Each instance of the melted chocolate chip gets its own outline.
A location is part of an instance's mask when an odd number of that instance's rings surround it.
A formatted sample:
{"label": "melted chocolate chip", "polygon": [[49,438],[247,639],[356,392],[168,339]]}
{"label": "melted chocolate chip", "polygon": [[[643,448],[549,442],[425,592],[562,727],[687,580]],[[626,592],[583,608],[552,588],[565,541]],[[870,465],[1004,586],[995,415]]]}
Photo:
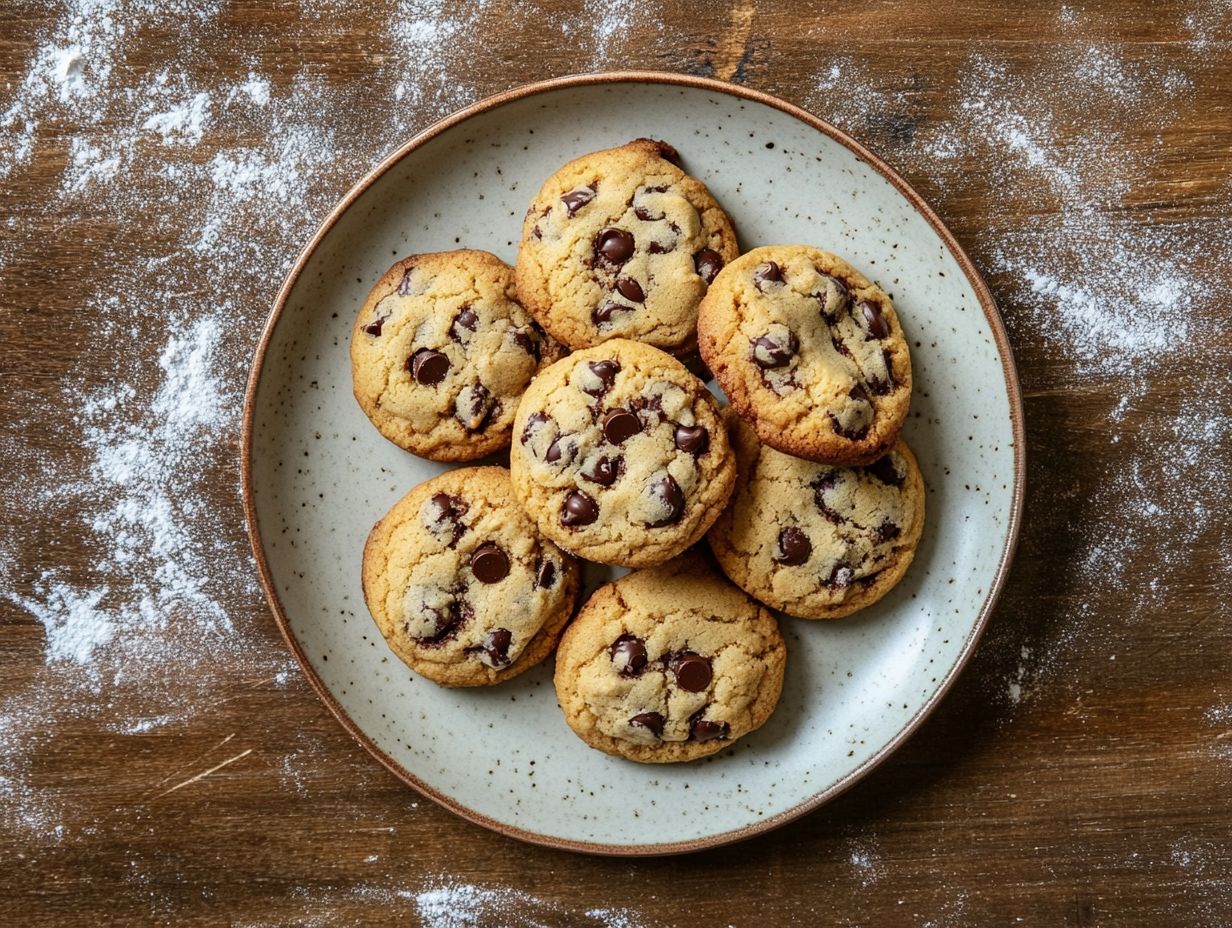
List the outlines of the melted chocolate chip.
{"label": "melted chocolate chip", "polygon": [[513,340],[523,351],[537,361],[541,358],[541,353],[540,342],[525,330],[520,329],[513,332]]}
{"label": "melted chocolate chip", "polygon": [[695,653],[686,652],[675,657],[671,662],[671,667],[676,683],[680,688],[690,692],[702,692],[707,688],[713,677],[713,671],[709,660]]}
{"label": "melted chocolate chip", "polygon": [[596,194],[596,188],[591,186],[576,189],[562,196],[561,200],[565,207],[568,216],[573,217],[584,206],[593,200]]}
{"label": "melted chocolate chip", "polygon": [[469,306],[462,309],[454,319],[450,328],[450,335],[453,340],[460,343],[464,342],[467,336],[463,334],[463,330],[473,333],[475,331],[478,319],[477,315]]}
{"label": "melted chocolate chip", "polygon": [[512,633],[506,628],[496,628],[491,630],[485,635],[481,649],[486,654],[489,664],[495,668],[507,666],[512,662],[508,653],[512,640]]}
{"label": "melted chocolate chip", "polygon": [[480,431],[486,428],[498,405],[492,401],[489,390],[481,384],[476,383],[459,393],[455,405],[455,417],[467,431]]}
{"label": "melted chocolate chip", "polygon": [[669,474],[665,474],[650,486],[651,495],[661,501],[667,509],[667,513],[662,519],[648,523],[649,527],[656,528],[678,523],[684,511],[685,502],[684,495],[675,479]]}
{"label": "melted chocolate chip", "polygon": [[665,218],[665,213],[660,213],[657,215],[652,214],[646,207],[638,206],[634,210],[635,215],[640,221],[650,222],[659,221]]}
{"label": "melted chocolate chip", "polygon": [[640,284],[634,279],[627,277],[619,277],[616,282],[616,290],[624,297],[634,303],[643,303],[645,299],[645,294]]}
{"label": "melted chocolate chip", "polygon": [[657,737],[661,737],[664,728],[665,720],[662,714],[655,712],[648,712],[639,714],[631,718],[629,724],[633,726],[645,728]]}
{"label": "melted chocolate chip", "polygon": [[623,265],[633,254],[635,245],[633,236],[628,232],[620,229],[608,228],[599,233],[596,242],[596,254],[613,266]]}
{"label": "melted chocolate chip", "polygon": [[592,524],[598,518],[599,508],[596,502],[585,493],[576,490],[569,493],[564,503],[560,518],[561,523],[567,527],[578,527]]}
{"label": "melted chocolate chip", "polygon": [[619,312],[626,312],[631,311],[631,308],[610,300],[605,300],[594,309],[591,314],[592,322],[597,326],[603,326],[611,323],[614,315]]}
{"label": "melted chocolate chip", "polygon": [[636,415],[624,409],[613,409],[606,414],[603,420],[602,428],[605,439],[612,444],[619,444],[636,435],[642,431],[642,424]]}
{"label": "melted chocolate chip", "polygon": [[854,572],[850,566],[840,564],[835,566],[825,584],[832,589],[840,590],[845,589],[851,585],[854,580]]}
{"label": "melted chocolate chip", "polygon": [[764,292],[766,284],[781,283],[783,279],[780,267],[775,262],[770,261],[762,264],[757,267],[754,272],[754,282],[757,289]]}
{"label": "melted chocolate chip", "polygon": [[858,305],[871,336],[876,339],[884,339],[890,335],[890,327],[879,306],[869,300],[863,300]]}
{"label": "melted chocolate chip", "polygon": [[364,326],[362,330],[367,334],[378,338],[382,333],[383,323],[389,318],[387,314],[383,316],[379,316],[372,322]]}
{"label": "melted chocolate chip", "polygon": [[828,413],[834,431],[837,435],[852,441],[859,441],[864,439],[867,435],[872,423],[867,423],[854,429],[844,427],[833,413]]}
{"label": "melted chocolate chip", "polygon": [[845,357],[852,358],[851,352],[843,341],[839,337],[836,333],[831,333],[831,338],[832,344],[836,351]]}
{"label": "melted chocolate chip", "polygon": [[408,360],[406,366],[418,383],[425,386],[436,385],[443,381],[450,368],[449,358],[441,352],[425,348],[417,350]]}
{"label": "melted chocolate chip", "polygon": [[546,414],[536,411],[528,417],[521,436],[521,440],[522,444],[527,444],[532,439],[535,432],[550,420]]}
{"label": "melted chocolate chip", "polygon": [[411,285],[412,269],[407,269],[404,272],[398,287],[398,294],[401,296],[409,295],[411,291]]}
{"label": "melted chocolate chip", "polygon": [[837,471],[831,471],[818,478],[812,483],[815,504],[822,515],[832,524],[841,525],[848,521],[838,512],[829,506],[825,498],[825,493],[836,486],[840,480]]}
{"label": "melted chocolate chip", "polygon": [[589,394],[597,397],[601,396],[609,390],[613,384],[617,373],[621,370],[619,363],[614,360],[604,360],[595,362],[590,362],[588,366],[590,371],[600,382],[600,387],[594,390],[590,389],[584,390]]}
{"label": "melted chocolate chip", "polygon": [[724,265],[724,261],[718,252],[708,248],[704,248],[695,254],[694,258],[695,268],[698,274],[708,286],[712,282]]}
{"label": "melted chocolate chip", "polygon": [[786,366],[795,355],[798,349],[798,342],[794,333],[788,332],[786,340],[778,336],[768,334],[759,338],[752,342],[753,359],[757,365],[764,369],[774,369]]}
{"label": "melted chocolate chip", "polygon": [[557,463],[565,453],[569,454],[566,463],[571,463],[576,454],[576,444],[563,442],[562,440],[567,437],[568,433],[562,433],[553,439],[545,453],[545,460],[549,463]]}
{"label": "melted chocolate chip", "polygon": [[700,426],[690,427],[677,425],[675,429],[674,439],[676,447],[683,452],[698,456],[705,453],[708,449],[709,443],[709,434],[707,429]]}
{"label": "melted chocolate chip", "polygon": [[781,530],[778,536],[776,553],[773,560],[777,563],[787,566],[798,566],[807,562],[812,552],[811,543],[803,531],[796,527],[788,527]]}
{"label": "melted chocolate chip", "polygon": [[625,634],[616,639],[609,649],[609,655],[618,668],[620,676],[628,678],[636,676],[642,672],[646,666],[648,661],[647,653],[644,642],[639,638],[630,634]]}
{"label": "melted chocolate chip", "polygon": [[720,722],[698,718],[693,718],[690,727],[690,740],[701,742],[716,740],[726,740],[730,734],[730,725],[726,722]]}
{"label": "melted chocolate chip", "polygon": [[875,544],[883,544],[898,538],[901,533],[900,527],[890,519],[886,518],[874,529],[873,536],[873,540]]}
{"label": "melted chocolate chip", "polygon": [[510,570],[510,561],[505,552],[498,546],[491,542],[486,542],[473,552],[470,559],[470,566],[476,578],[482,583],[489,584],[497,583],[508,575]]}
{"label": "melted chocolate chip", "polygon": [[884,484],[898,487],[904,484],[904,476],[900,474],[895,467],[890,455],[886,455],[864,468],[866,472]]}
{"label": "melted chocolate chip", "polygon": [[432,617],[435,624],[433,634],[416,638],[416,642],[422,645],[437,645],[455,636],[462,624],[473,616],[473,612],[469,604],[453,601],[444,610],[431,607],[426,604],[420,604],[424,612]]}
{"label": "melted chocolate chip", "polygon": [[674,251],[678,244],[674,241],[667,243],[661,243],[657,241],[652,241],[648,247],[649,254],[665,254]]}
{"label": "melted chocolate chip", "polygon": [[657,150],[659,157],[679,167],[682,167],[681,159],[677,150],[667,142],[660,140],[646,139],[638,141],[648,141],[652,143]]}
{"label": "melted chocolate chip", "polygon": [[592,467],[591,472],[582,472],[581,476],[603,487],[609,487],[616,481],[623,466],[623,456],[612,459],[605,456],[598,459]]}
{"label": "melted chocolate chip", "polygon": [[538,240],[542,240],[542,232],[539,225],[535,224],[532,229],[532,237]]}
{"label": "melted chocolate chip", "polygon": [[534,584],[534,588],[539,589],[549,589],[555,584],[557,571],[555,562],[547,558],[542,558],[539,562],[537,566]]}
{"label": "melted chocolate chip", "polygon": [[452,524],[452,537],[448,546],[452,549],[467,530],[467,526],[460,519],[469,511],[469,506],[463,499],[441,492],[433,495],[431,502],[438,508],[437,524],[448,522]]}
{"label": "melted chocolate chip", "polygon": [[871,399],[865,387],[860,384],[855,384],[849,391],[848,396],[858,402],[863,402],[871,404]]}

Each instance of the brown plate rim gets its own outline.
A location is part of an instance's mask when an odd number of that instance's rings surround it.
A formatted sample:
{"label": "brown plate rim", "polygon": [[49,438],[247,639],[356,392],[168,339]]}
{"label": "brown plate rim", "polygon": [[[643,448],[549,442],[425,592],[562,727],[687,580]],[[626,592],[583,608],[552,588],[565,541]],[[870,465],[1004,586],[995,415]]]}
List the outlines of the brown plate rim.
{"label": "brown plate rim", "polygon": [[[315,691],[346,730],[398,778],[428,798],[468,820],[509,837],[552,848],[607,856],[653,856],[687,853],[737,842],[775,829],[823,805],[862,779],[899,748],[935,709],[968,663],[1004,586],[1018,541],[1025,490],[1025,433],[1021,386],[1008,336],[990,290],[957,240],[927,203],[890,166],[844,132],[799,107],[764,92],[711,78],[667,72],[624,70],[563,76],[522,85],[475,102],[421,131],[391,153],[349,190],[308,241],[280,288],[254,354],[244,400],[241,457],[242,495],[248,531],[261,584],[278,627]],[[647,83],[706,90],[770,106],[801,121],[845,146],[892,184],[928,222],[950,251],[977,295],[997,345],[1009,399],[1014,451],[1014,484],[1007,534],[997,571],[977,619],[956,661],[935,692],[877,753],[829,787],[793,807],[764,820],[702,838],[649,845],[619,845],[570,840],[510,826],[476,812],[422,782],[379,748],[340,706],[311,665],[291,631],[264,554],[252,487],[252,460],[255,399],[271,337],[294,286],[319,244],[355,200],[407,154],[471,117],[524,98],[566,88],[618,83]]]}

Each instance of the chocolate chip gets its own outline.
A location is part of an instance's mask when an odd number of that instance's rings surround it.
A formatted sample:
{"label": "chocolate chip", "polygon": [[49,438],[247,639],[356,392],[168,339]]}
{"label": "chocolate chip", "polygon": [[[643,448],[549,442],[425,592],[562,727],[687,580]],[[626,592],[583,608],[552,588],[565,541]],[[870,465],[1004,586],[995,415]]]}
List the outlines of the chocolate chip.
{"label": "chocolate chip", "polygon": [[811,543],[803,531],[796,527],[787,527],[780,531],[777,541],[777,549],[773,559],[777,563],[787,566],[798,566],[807,562],[812,552]]}
{"label": "chocolate chip", "polygon": [[898,487],[904,484],[904,476],[899,474],[892,461],[890,455],[886,455],[865,467],[865,471],[884,484]]}
{"label": "chocolate chip", "polygon": [[598,459],[593,466],[591,472],[581,472],[583,477],[603,487],[610,487],[617,479],[623,464],[623,456],[612,459],[605,456]]}
{"label": "chocolate chip", "polygon": [[520,329],[513,332],[513,340],[525,353],[529,355],[537,361],[540,359],[541,355],[540,341],[531,335],[527,330]]}
{"label": "chocolate chip", "polygon": [[871,301],[863,300],[858,304],[870,334],[874,339],[884,339],[890,335],[890,327],[888,322],[882,314],[880,307]]}
{"label": "chocolate chip", "polygon": [[542,240],[542,232],[539,225],[535,224],[532,229],[532,237],[538,240]]}
{"label": "chocolate chip", "polygon": [[625,634],[616,639],[609,649],[609,654],[620,675],[627,678],[636,676],[644,670],[648,661],[647,653],[644,642],[636,636],[629,634]]}
{"label": "chocolate chip", "polygon": [[690,692],[702,692],[707,688],[713,678],[713,673],[710,661],[699,655],[687,652],[674,658],[671,662],[671,668],[677,684],[680,688]]}
{"label": "chocolate chip", "polygon": [[569,493],[565,501],[560,518],[562,524],[568,527],[578,527],[592,524],[598,518],[599,508],[595,501],[585,493],[576,490]]}
{"label": "chocolate chip", "polygon": [[851,351],[836,333],[832,333],[831,336],[832,345],[838,353],[849,358],[852,358]]}
{"label": "chocolate chip", "polygon": [[536,431],[550,420],[548,416],[542,412],[536,411],[528,417],[521,436],[521,441],[523,445],[529,443]]}
{"label": "chocolate chip", "polygon": [[822,515],[833,524],[842,526],[847,520],[838,512],[829,506],[825,498],[825,493],[838,485],[840,479],[837,471],[831,471],[819,477],[812,483],[815,504]]}
{"label": "chocolate chip", "polygon": [[677,448],[683,452],[699,456],[708,450],[709,440],[709,434],[706,428],[699,426],[691,427],[678,425],[675,429],[674,439]]}
{"label": "chocolate chip", "polygon": [[636,415],[624,409],[613,409],[606,414],[603,420],[602,428],[605,439],[612,444],[619,444],[641,432],[642,428],[641,422]]}
{"label": "chocolate chip", "polygon": [[555,584],[556,578],[556,567],[555,562],[547,558],[542,558],[539,562],[537,566],[534,584],[534,588],[539,589],[549,589]]}
{"label": "chocolate chip", "polygon": [[661,527],[677,523],[683,514],[685,503],[684,495],[675,479],[670,474],[666,474],[650,486],[651,495],[660,501],[667,509],[667,513],[663,518],[647,524],[651,528]]}
{"label": "chocolate chip", "polygon": [[596,362],[590,362],[588,366],[592,374],[600,381],[601,385],[597,390],[586,389],[586,392],[593,396],[602,396],[613,385],[616,375],[621,369],[619,363],[614,360],[604,360]]}
{"label": "chocolate chip", "polygon": [[665,721],[663,715],[656,712],[640,713],[629,720],[629,724],[633,726],[645,728],[657,737],[661,737],[664,727]]}
{"label": "chocolate chip", "polygon": [[854,572],[850,566],[840,564],[835,566],[830,576],[825,582],[827,586],[833,589],[840,590],[845,589],[851,585],[854,580]]}
{"label": "chocolate chip", "polygon": [[798,349],[798,342],[794,333],[786,332],[786,338],[776,334],[768,334],[759,338],[752,342],[753,359],[762,369],[773,369],[786,366],[795,355]]}
{"label": "chocolate chip", "polygon": [[378,338],[382,333],[383,323],[389,318],[387,314],[383,316],[379,316],[372,322],[364,326],[362,330],[367,334]]}
{"label": "chocolate chip", "polygon": [[890,519],[886,518],[877,526],[873,533],[873,539],[875,544],[883,544],[898,538],[901,533],[900,527]]}
{"label": "chocolate chip", "polygon": [[545,454],[545,460],[549,463],[556,463],[567,453],[566,463],[571,463],[576,454],[577,447],[575,442],[567,442],[563,441],[570,433],[562,433],[553,439]]}
{"label": "chocolate chip", "polygon": [[485,636],[481,647],[487,658],[487,663],[494,668],[508,666],[511,662],[508,652],[512,641],[512,633],[506,628],[496,628],[489,631]]}
{"label": "chocolate chip", "polygon": [[576,189],[562,196],[561,200],[565,207],[568,216],[573,217],[584,206],[593,200],[596,194],[596,188],[591,186]]}
{"label": "chocolate chip", "polygon": [[475,383],[463,389],[459,394],[455,403],[455,417],[467,431],[480,431],[485,428],[497,406],[492,400],[489,390],[481,384]]}
{"label": "chocolate chip", "polygon": [[596,253],[613,266],[623,265],[633,254],[635,245],[633,236],[629,232],[614,228],[607,228],[600,233],[596,241]]}
{"label": "chocolate chip", "polygon": [[450,368],[449,358],[441,352],[425,348],[417,351],[409,358],[406,365],[416,381],[422,385],[436,385],[443,381]]}
{"label": "chocolate chip", "polygon": [[468,512],[469,506],[464,500],[440,491],[432,496],[431,501],[438,509],[436,524],[448,522],[452,524],[452,537],[448,547],[454,547],[458,541],[467,530],[467,526],[461,522],[461,518]]}
{"label": "chocolate chip", "polygon": [[663,159],[679,167],[682,167],[681,159],[679,153],[674,147],[662,140],[645,139],[653,144],[657,150],[657,154]]}
{"label": "chocolate chip", "polygon": [[452,601],[445,609],[440,609],[421,603],[424,613],[431,616],[435,624],[433,634],[416,638],[416,642],[423,645],[434,645],[442,643],[455,635],[465,621],[469,620],[473,615],[472,608],[468,604]]}
{"label": "chocolate chip", "polygon": [[466,337],[463,333],[463,330],[474,333],[478,319],[477,314],[468,306],[461,310],[451,323],[450,334],[454,341],[461,343],[465,341]]}
{"label": "chocolate chip", "polygon": [[871,405],[871,399],[867,391],[863,385],[857,383],[851,387],[848,394],[850,398],[859,402],[867,403]]}
{"label": "chocolate chip", "polygon": [[619,293],[631,302],[640,303],[644,302],[645,297],[644,292],[640,284],[634,279],[627,277],[619,277],[616,282],[616,288]]}
{"label": "chocolate chip", "polygon": [[720,722],[698,718],[692,721],[690,728],[690,738],[695,741],[702,742],[714,740],[726,740],[730,734],[730,725],[726,722]]}
{"label": "chocolate chip", "polygon": [[775,283],[781,283],[783,279],[780,267],[774,261],[769,261],[758,266],[754,272],[754,281],[757,289],[764,292],[766,284]]}
{"label": "chocolate chip", "polygon": [[694,258],[695,268],[699,276],[709,285],[724,266],[724,262],[719,253],[709,248],[704,248],[695,254]]}
{"label": "chocolate chip", "polygon": [[867,435],[872,423],[866,423],[855,428],[848,428],[844,426],[832,412],[828,414],[831,421],[832,427],[835,433],[842,437],[852,441],[859,441],[864,439]]}
{"label": "chocolate chip", "polygon": [[510,569],[510,562],[508,557],[500,547],[491,542],[485,542],[471,554],[470,565],[476,579],[483,583],[488,584],[496,583],[508,576]]}
{"label": "chocolate chip", "polygon": [[398,294],[401,296],[409,295],[411,291],[411,285],[412,269],[407,269],[404,272],[398,287]]}
{"label": "chocolate chip", "polygon": [[654,215],[646,208],[638,205],[634,210],[635,215],[639,220],[647,222],[659,221],[665,218],[665,213],[661,213]]}
{"label": "chocolate chip", "polygon": [[631,308],[610,300],[605,300],[594,309],[591,314],[592,322],[597,326],[603,326],[611,323],[613,316],[619,312],[630,312]]}
{"label": "chocolate chip", "polygon": [[675,250],[677,246],[677,242],[673,241],[668,243],[661,243],[653,240],[648,247],[649,254],[664,254],[669,253]]}

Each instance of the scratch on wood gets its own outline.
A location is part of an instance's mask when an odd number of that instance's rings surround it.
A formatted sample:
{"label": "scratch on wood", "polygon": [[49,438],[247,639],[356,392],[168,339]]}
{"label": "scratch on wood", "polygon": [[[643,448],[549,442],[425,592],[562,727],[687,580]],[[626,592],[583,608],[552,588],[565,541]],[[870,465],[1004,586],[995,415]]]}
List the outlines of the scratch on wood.
{"label": "scratch on wood", "polygon": [[235,737],[235,733],[231,733],[210,749],[187,763],[180,765],[174,770],[154,785],[156,787],[161,785],[176,775],[186,767],[193,766],[226,744]]}
{"label": "scratch on wood", "polygon": [[715,76],[724,80],[730,80],[734,77],[742,62],[751,32],[752,21],[754,13],[754,3],[750,0],[744,0],[733,10],[731,26],[723,37],[715,56]]}
{"label": "scratch on wood", "polygon": [[157,799],[169,794],[198,781],[247,756],[254,750],[250,748],[238,754],[158,794],[152,798]]}

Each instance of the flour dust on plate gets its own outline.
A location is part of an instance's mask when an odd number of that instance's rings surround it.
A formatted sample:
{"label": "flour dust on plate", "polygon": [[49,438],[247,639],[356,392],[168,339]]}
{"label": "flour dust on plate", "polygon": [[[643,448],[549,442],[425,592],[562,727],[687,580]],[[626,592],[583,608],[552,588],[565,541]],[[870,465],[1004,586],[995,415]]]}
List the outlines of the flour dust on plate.
{"label": "flour dust on plate", "polygon": [[[1001,584],[1017,530],[1021,500],[1022,422],[1016,375],[992,300],[956,243],[906,185],[854,142],[800,110],[750,90],[679,75],[622,74],[568,78],[529,87],[477,104],[422,134],[380,166],[347,197],[312,241],[283,288],[254,363],[245,418],[245,498],[253,541],[272,609],[309,678],[344,725],[387,766],[417,789],[472,821],[523,839],[570,849],[613,854],[677,853],[736,840],[784,823],[827,800],[868,771],[917,726],[966,662]],[[814,623],[783,619],[788,658],[780,705],[766,725],[717,754],[692,764],[649,768],[591,751],[564,725],[552,686],[550,661],[499,687],[462,691],[441,688],[413,674],[388,650],[363,606],[359,556],[371,525],[411,488],[445,469],[395,448],[371,427],[351,395],[348,344],[354,316],[371,286],[397,257],[467,245],[513,262],[525,208],[542,182],[566,159],[627,141],[632,127],[640,135],[668,140],[730,213],[744,248],[782,241],[819,242],[847,257],[892,298],[913,354],[915,393],[903,436],[918,453],[927,491],[928,522],[910,573],[886,598],[850,620]]]}

